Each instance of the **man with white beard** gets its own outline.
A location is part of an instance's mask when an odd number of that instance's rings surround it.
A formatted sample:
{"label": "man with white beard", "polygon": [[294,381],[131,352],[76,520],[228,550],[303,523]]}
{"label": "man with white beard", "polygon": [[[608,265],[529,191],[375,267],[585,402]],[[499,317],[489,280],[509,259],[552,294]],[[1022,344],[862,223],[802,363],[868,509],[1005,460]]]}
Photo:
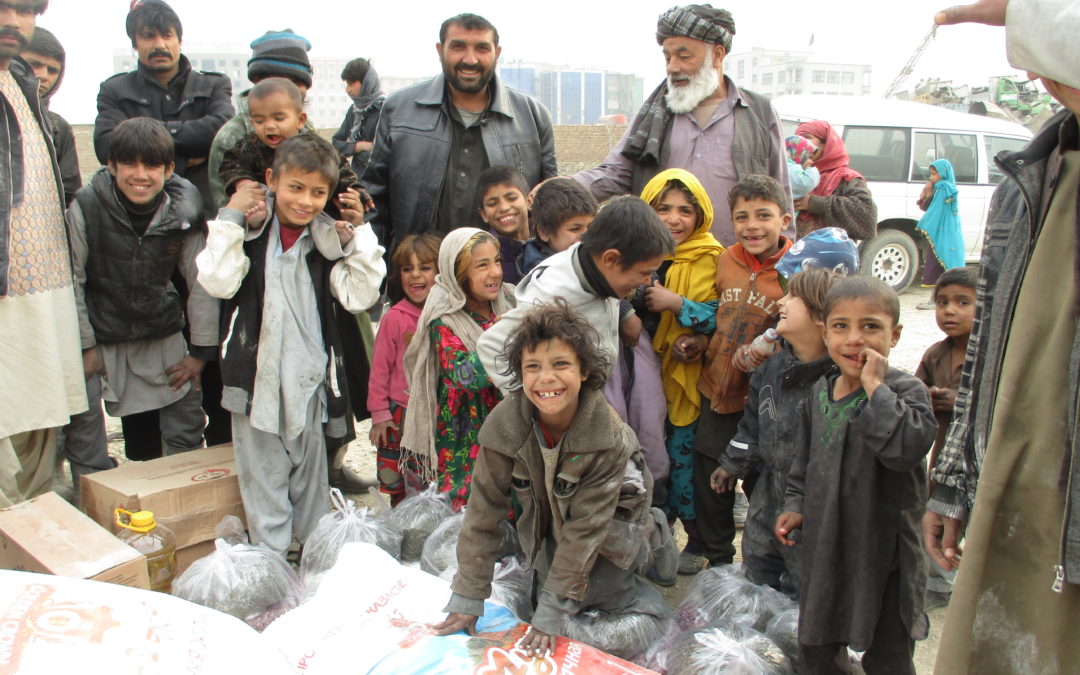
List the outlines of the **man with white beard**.
{"label": "man with white beard", "polygon": [[[778,116],[766,97],[739,88],[723,72],[723,60],[730,50],[735,28],[731,13],[705,5],[689,5],[670,9],[659,17],[656,36],[667,64],[667,79],[650,95],[620,141],[600,165],[572,176],[600,201],[619,194],[639,194],[647,182],[660,171],[677,167],[691,172],[701,181],[717,210],[711,232],[727,247],[735,242],[728,203],[728,191],[741,178],[750,174],[766,174],[778,180],[788,194],[788,213],[792,212],[784,148]],[[794,239],[793,225],[782,233]]]}

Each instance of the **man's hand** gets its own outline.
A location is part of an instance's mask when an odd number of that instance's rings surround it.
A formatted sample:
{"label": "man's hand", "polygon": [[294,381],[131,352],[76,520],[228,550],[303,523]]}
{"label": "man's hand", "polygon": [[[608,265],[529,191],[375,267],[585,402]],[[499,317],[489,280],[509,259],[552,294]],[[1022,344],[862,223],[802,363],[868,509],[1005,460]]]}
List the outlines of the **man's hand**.
{"label": "man's hand", "polygon": [[200,391],[200,378],[202,369],[206,365],[204,360],[188,355],[178,363],[166,369],[165,373],[170,376],[170,385],[174,390],[178,390],[186,382],[191,381],[193,387],[195,391]]}
{"label": "man's hand", "polygon": [[623,344],[629,347],[636,345],[640,336],[643,326],[641,319],[635,314],[628,317],[619,324],[619,334]]}
{"label": "man's hand", "polygon": [[735,489],[737,480],[737,476],[728,472],[720,466],[712,474],[710,478],[710,486],[716,493],[721,494]]}
{"label": "man's hand", "polygon": [[793,538],[788,536],[792,531],[801,527],[803,523],[803,518],[802,514],[790,511],[782,513],[778,518],[774,529],[774,533],[777,539],[783,544],[787,546],[794,546],[798,542]]}
{"label": "man's hand", "polygon": [[657,312],[665,311],[680,312],[683,302],[683,297],[666,288],[655,279],[651,284],[647,286],[644,292],[646,306],[650,311]]}
{"label": "man's hand", "polygon": [[675,358],[682,361],[695,361],[701,357],[705,349],[707,342],[706,336],[695,334],[687,334],[677,337],[672,346],[672,351]]}
{"label": "man's hand", "polygon": [[463,630],[469,635],[476,635],[476,624],[478,620],[477,616],[458,613],[449,613],[445,620],[432,626],[437,635],[443,636],[453,634]]}
{"label": "man's hand", "polygon": [[[361,225],[363,222],[363,217],[365,210],[365,206],[361,194],[356,190],[349,188],[335,198],[340,211],[342,220],[350,223],[354,225]],[[365,190],[364,195],[368,195]]]}
{"label": "man's hand", "polygon": [[103,378],[107,379],[107,375],[99,346],[96,345],[82,352],[83,360],[84,376],[85,380],[89,380],[93,375],[98,374]]}
{"label": "man's hand", "polygon": [[868,398],[871,397],[876,388],[882,384],[888,368],[888,358],[867,346],[860,354],[860,360],[862,364],[862,369],[860,373],[860,382]]}
{"label": "man's hand", "polygon": [[951,412],[954,410],[957,390],[953,389],[937,387],[930,387],[931,400],[934,412]]}
{"label": "man's hand", "polygon": [[195,158],[186,158],[186,168],[194,167],[202,164],[207,161],[207,157],[199,157]]}
{"label": "man's hand", "polygon": [[525,651],[528,656],[533,657],[545,658],[550,654],[554,653],[556,648],[556,636],[540,632],[534,627],[530,626],[525,635],[518,641],[517,646]]}
{"label": "man's hand", "polygon": [[369,431],[369,440],[374,447],[384,447],[387,442],[387,437],[388,429],[392,429],[398,431],[400,427],[391,420],[378,423],[373,423]]}
{"label": "man's hand", "polygon": [[361,140],[356,142],[354,146],[354,153],[357,154],[363,152],[372,150],[373,144],[371,141],[365,141]]}
{"label": "man's hand", "polygon": [[928,510],[922,520],[924,544],[925,549],[938,566],[947,571],[958,569],[962,552],[958,544],[958,540],[963,529],[964,523],[956,519],[947,517]]}
{"label": "man's hand", "polygon": [[935,14],[934,20],[937,25],[948,25],[962,23],[978,23],[996,26],[1004,26],[1005,22],[1008,0],[981,0],[973,4],[952,6]]}
{"label": "man's hand", "polygon": [[260,203],[265,203],[265,193],[263,189],[259,184],[249,180],[238,181],[235,190],[227,203],[226,208],[234,209],[243,213],[247,214],[247,212]]}

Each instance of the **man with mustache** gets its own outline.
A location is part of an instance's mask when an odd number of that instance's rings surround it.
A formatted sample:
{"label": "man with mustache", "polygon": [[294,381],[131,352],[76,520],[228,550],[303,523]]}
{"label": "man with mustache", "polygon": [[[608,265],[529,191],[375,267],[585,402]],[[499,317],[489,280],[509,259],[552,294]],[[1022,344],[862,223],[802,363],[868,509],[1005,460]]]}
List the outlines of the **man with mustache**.
{"label": "man with mustache", "polygon": [[138,70],[113,76],[102,83],[98,95],[98,115],[95,122],[94,143],[97,158],[105,165],[109,155],[109,133],[121,121],[135,117],[151,117],[165,123],[176,144],[175,172],[195,184],[203,199],[204,212],[209,219],[217,213],[210,198],[207,159],[215,134],[234,115],[229,78],[219,73],[195,71],[181,51],[182,25],[174,10],[164,0],[135,0],[126,18],[126,32],[139,58]]}
{"label": "man with mustache", "polygon": [[55,36],[45,28],[36,27],[32,39],[21,55],[32,69],[39,82],[38,92],[49,124],[55,146],[65,194],[65,202],[70,205],[76,191],[82,186],[74,135],[71,126],[63,117],[49,109],[49,104],[52,97],[58,90],[63,79],[66,57],[64,48]]}
{"label": "man with mustache", "polygon": [[483,227],[474,195],[477,177],[483,170],[496,165],[511,165],[524,175],[529,187],[558,174],[549,112],[536,100],[502,85],[494,70],[500,53],[497,30],[485,18],[472,14],[460,14],[443,22],[436,47],[444,72],[435,78],[394,93],[386,99],[367,170],[361,179],[377,206],[372,223],[389,253],[405,235],[435,231],[441,234],[462,226]]}
{"label": "man with mustache", "polygon": [[[671,8],[658,18],[657,35],[667,66],[667,78],[648,98],[622,138],[598,167],[577,173],[573,177],[591,191],[599,202],[620,194],[639,194],[651,178],[664,169],[682,168],[697,176],[714,204],[727,204],[730,188],[748,174],[767,174],[780,182],[788,196],[787,212],[793,212],[779,119],[767,98],[738,87],[723,71],[723,60],[730,51],[736,26],[730,12],[704,4]],[[730,211],[719,207],[711,231],[726,247],[735,243]],[[794,238],[793,225],[781,233]]]}
{"label": "man with mustache", "polygon": [[29,45],[38,15],[45,11],[48,0],[0,0],[0,157],[0,343],[6,352],[0,370],[0,507],[6,507],[49,491],[54,470],[58,427],[67,424],[69,417],[87,409],[72,272],[64,219],[64,195],[50,128],[39,99],[38,82],[28,64],[17,56]]}
{"label": "man with mustache", "polygon": [[[208,219],[216,216],[216,208],[211,197],[207,160],[216,132],[234,115],[229,78],[219,73],[195,71],[181,51],[182,25],[175,11],[163,0],[134,0],[126,19],[126,32],[138,56],[139,64],[135,71],[115,75],[101,83],[97,101],[98,113],[94,129],[95,154],[103,165],[109,159],[109,140],[112,130],[123,120],[138,117],[149,117],[164,122],[175,143],[175,173],[194,184],[202,199],[202,212]],[[122,417],[126,456],[133,460],[145,460],[163,456],[158,412],[150,411]],[[202,371],[203,406],[210,417],[205,437],[210,444],[229,442],[231,438],[229,413],[220,407],[221,385],[217,362],[212,360]],[[181,277],[173,279],[185,299],[187,294]]]}

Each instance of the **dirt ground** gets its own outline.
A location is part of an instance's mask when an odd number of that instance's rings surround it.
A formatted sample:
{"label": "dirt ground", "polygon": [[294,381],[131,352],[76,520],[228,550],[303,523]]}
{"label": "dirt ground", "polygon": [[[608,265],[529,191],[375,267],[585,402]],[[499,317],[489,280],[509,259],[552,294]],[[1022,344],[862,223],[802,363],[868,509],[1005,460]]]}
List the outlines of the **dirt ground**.
{"label": "dirt ground", "polygon": [[[899,343],[890,355],[891,365],[913,372],[926,348],[943,337],[936,326],[933,311],[917,310],[916,305],[927,300],[930,293],[924,289],[914,289],[901,295],[901,318],[904,328]],[[927,639],[917,643],[915,659],[918,674],[931,674],[945,614],[945,607],[930,611],[930,632]],[[367,439],[369,422],[357,424],[357,439],[350,448],[345,461],[350,468],[362,475],[373,477],[375,473],[375,451]],[[667,588],[657,587],[673,608],[680,602],[696,577],[680,575],[675,586]],[[110,453],[121,462],[127,462],[123,455],[123,442],[118,419],[107,418]],[[71,495],[70,475],[65,466],[56,481],[55,489],[62,494]],[[362,505],[371,505],[374,499],[385,499],[381,494],[351,494],[347,496]],[[678,524],[675,532],[680,548],[686,543],[686,535]],[[736,550],[741,552],[741,529],[736,539]],[[736,561],[742,557],[737,552]]]}

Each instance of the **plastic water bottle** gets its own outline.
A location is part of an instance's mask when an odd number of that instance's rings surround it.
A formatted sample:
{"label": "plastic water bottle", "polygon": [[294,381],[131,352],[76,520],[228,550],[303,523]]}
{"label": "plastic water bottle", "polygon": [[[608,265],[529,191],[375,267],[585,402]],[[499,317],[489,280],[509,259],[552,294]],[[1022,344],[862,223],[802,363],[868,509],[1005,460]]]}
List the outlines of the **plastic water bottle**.
{"label": "plastic water bottle", "polygon": [[[779,346],[779,336],[775,328],[769,328],[753,340],[748,351],[756,352],[762,356],[768,356],[777,350]],[[743,357],[743,364],[747,372],[752,372],[757,367],[750,363],[747,352]]]}
{"label": "plastic water bottle", "polygon": [[[166,527],[157,523],[153,513],[149,511],[130,512],[116,508],[116,522],[123,529],[118,536],[123,541],[135,549],[146,557],[151,590],[167,593],[171,593],[171,585],[176,573],[175,535]],[[124,522],[125,515],[128,522]]]}

